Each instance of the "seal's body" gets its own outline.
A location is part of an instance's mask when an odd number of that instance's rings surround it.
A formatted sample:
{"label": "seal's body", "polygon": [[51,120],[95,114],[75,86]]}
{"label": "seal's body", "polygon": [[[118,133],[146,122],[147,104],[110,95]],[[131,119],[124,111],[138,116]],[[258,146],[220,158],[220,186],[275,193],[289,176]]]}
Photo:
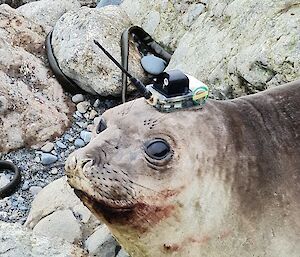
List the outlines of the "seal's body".
{"label": "seal's body", "polygon": [[86,147],[77,151],[69,157],[66,167],[69,182],[83,201],[101,220],[105,222],[121,244],[132,257],[165,257],[169,256],[192,257],[256,257],[260,256],[275,257],[299,257],[300,251],[300,80],[261,93],[228,101],[219,101],[209,100],[203,109],[192,109],[166,114],[160,113],[140,99],[114,108],[104,113],[103,118],[106,122],[107,128],[102,120],[101,131]]}

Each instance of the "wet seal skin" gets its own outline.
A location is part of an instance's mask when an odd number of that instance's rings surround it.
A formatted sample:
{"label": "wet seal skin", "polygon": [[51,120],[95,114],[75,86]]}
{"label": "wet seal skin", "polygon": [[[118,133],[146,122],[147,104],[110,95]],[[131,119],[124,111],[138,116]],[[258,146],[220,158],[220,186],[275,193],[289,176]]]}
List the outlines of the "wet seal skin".
{"label": "wet seal skin", "polygon": [[209,100],[203,109],[191,109],[170,113],[160,113],[146,103],[142,98],[111,109],[104,113],[91,142],[85,147],[74,152],[68,159],[65,166],[69,182],[78,196],[93,213],[107,225],[120,243],[132,257],[222,257],[256,257],[260,256],[273,257],[299,257],[300,251],[300,80],[256,94],[228,101]]}

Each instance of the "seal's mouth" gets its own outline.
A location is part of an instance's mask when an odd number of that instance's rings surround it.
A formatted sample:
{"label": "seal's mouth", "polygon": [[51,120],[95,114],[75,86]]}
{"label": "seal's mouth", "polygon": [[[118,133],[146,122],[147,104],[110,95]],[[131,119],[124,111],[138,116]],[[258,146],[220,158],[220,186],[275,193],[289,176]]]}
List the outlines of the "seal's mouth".
{"label": "seal's mouth", "polygon": [[86,206],[97,214],[103,214],[110,213],[112,214],[129,212],[133,210],[134,206],[134,204],[127,203],[126,205],[124,204],[121,205],[114,202],[110,202],[103,200],[99,200],[92,197],[80,190],[74,188],[74,191],[77,196]]}

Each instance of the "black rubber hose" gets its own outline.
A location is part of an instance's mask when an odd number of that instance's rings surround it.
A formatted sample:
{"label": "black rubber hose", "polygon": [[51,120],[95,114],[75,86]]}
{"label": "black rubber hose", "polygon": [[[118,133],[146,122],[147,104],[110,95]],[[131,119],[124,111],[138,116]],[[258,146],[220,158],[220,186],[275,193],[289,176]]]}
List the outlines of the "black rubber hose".
{"label": "black rubber hose", "polygon": [[84,93],[84,90],[83,90],[70,78],[65,75],[61,70],[59,66],[56,58],[53,52],[52,43],[52,35],[53,31],[52,31],[47,35],[45,44],[46,46],[46,51],[50,67],[58,81],[66,91],[72,94]]}
{"label": "black rubber hose", "polygon": [[0,199],[2,199],[11,195],[17,190],[20,184],[21,180],[21,174],[17,166],[15,165],[11,162],[7,161],[0,161],[0,171],[5,170],[9,170],[14,173],[13,179],[6,185],[4,187],[0,188]]}

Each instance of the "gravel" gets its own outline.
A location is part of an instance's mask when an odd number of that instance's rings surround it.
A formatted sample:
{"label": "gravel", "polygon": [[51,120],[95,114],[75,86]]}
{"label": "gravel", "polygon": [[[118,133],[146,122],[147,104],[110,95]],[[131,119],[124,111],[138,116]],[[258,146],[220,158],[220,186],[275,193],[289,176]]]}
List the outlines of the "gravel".
{"label": "gravel", "polygon": [[[66,159],[76,148],[84,146],[90,139],[91,133],[77,124],[83,123],[91,129],[91,126],[95,127],[92,119],[86,119],[79,111],[75,111],[72,126],[59,138],[57,138],[51,142],[51,153],[46,153],[40,150],[26,149],[22,149],[5,154],[0,153],[0,160],[10,160],[16,164],[19,168],[22,176],[22,181],[19,189],[11,196],[0,200],[0,220],[6,222],[16,223],[24,224],[30,209],[31,203],[37,193],[45,186],[64,175],[64,164]],[[107,109],[115,106],[121,102],[105,99],[97,100],[95,96],[84,95],[84,100],[78,104],[83,103],[89,118],[92,111],[92,116],[97,112],[95,119]],[[0,180],[5,180],[10,179],[9,174],[4,172],[0,173]],[[81,144],[77,145],[80,139]]]}

